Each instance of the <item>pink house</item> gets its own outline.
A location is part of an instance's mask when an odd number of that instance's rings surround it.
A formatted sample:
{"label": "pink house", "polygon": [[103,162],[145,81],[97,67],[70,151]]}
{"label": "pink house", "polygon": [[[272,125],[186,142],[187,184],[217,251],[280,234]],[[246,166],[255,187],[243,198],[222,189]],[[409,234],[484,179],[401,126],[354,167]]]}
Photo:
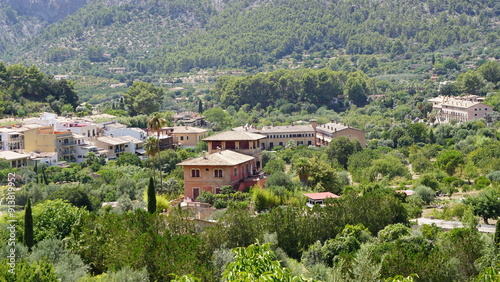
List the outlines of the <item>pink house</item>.
{"label": "pink house", "polygon": [[228,150],[221,150],[211,154],[206,154],[202,157],[189,159],[177,164],[184,167],[184,194],[186,198],[190,198],[194,200],[200,195],[201,191],[208,191],[215,194],[219,193],[222,186],[230,185],[236,190],[241,191],[246,188],[259,184],[263,185],[265,179],[258,175],[254,175],[254,169],[256,165],[256,159],[255,157]]}

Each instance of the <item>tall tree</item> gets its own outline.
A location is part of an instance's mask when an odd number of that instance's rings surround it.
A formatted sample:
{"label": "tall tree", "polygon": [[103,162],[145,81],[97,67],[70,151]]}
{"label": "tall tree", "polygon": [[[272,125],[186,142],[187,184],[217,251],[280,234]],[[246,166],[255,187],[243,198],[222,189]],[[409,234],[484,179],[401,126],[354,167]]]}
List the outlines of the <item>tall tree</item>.
{"label": "tall tree", "polygon": [[24,225],[24,242],[30,252],[32,251],[33,243],[33,234],[34,236],[33,229],[33,219],[31,205],[31,200],[29,197],[25,208]]}
{"label": "tall tree", "polygon": [[160,155],[160,133],[162,128],[167,125],[167,121],[163,118],[161,117],[159,113],[154,113],[153,117],[150,118],[147,123],[148,129],[149,129],[157,134],[157,138],[158,142],[157,143],[158,161],[160,168],[159,172],[160,174],[160,187],[162,184],[162,167]]}
{"label": "tall tree", "polygon": [[154,169],[155,169],[154,158],[157,153],[159,153],[158,148],[159,139],[158,139],[153,136],[151,136],[147,138],[145,144],[144,143],[144,148],[146,152],[152,159],[152,169],[153,177],[155,177]]}
{"label": "tall tree", "polygon": [[152,177],[150,177],[150,179],[147,192],[148,204],[147,202],[148,212],[151,213],[155,213],[156,211],[156,196],[154,184],[154,181]]}

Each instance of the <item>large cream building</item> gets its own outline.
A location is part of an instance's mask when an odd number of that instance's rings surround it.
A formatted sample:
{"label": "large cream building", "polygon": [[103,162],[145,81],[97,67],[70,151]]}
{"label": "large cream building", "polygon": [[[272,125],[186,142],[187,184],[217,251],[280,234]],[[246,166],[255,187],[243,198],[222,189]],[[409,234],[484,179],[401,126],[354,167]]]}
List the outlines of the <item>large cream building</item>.
{"label": "large cream building", "polygon": [[484,118],[486,114],[493,112],[492,106],[487,105],[481,102],[485,99],[484,98],[473,95],[458,97],[451,97],[441,96],[430,99],[428,101],[433,103],[433,111],[436,115],[436,123],[447,123],[452,120],[456,120],[460,122],[464,122],[476,119]]}

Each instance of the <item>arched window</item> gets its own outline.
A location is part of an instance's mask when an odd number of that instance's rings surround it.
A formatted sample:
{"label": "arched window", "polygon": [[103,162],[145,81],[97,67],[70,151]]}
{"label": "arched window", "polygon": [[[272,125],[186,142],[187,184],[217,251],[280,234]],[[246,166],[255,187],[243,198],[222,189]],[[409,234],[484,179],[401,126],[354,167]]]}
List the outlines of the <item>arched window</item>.
{"label": "arched window", "polygon": [[200,170],[198,169],[192,169],[191,172],[191,177],[200,177]]}
{"label": "arched window", "polygon": [[221,169],[215,169],[214,172],[214,177],[223,177],[223,170]]}

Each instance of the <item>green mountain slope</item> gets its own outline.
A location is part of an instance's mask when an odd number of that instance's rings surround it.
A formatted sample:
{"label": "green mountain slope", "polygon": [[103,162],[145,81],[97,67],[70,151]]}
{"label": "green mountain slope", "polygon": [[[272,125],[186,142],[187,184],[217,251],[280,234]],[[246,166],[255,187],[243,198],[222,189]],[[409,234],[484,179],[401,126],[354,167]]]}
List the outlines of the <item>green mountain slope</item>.
{"label": "green mountain slope", "polygon": [[487,37],[493,41],[498,40],[498,22],[494,19],[500,13],[500,4],[496,1],[477,1],[473,3],[457,0],[438,1],[396,0],[373,1],[365,0],[342,1],[304,0],[275,0],[267,2],[256,1],[249,5],[231,6],[212,18],[202,33],[186,37],[180,41],[178,46],[161,50],[148,62],[150,66],[164,72],[170,69],[185,71],[193,67],[209,67],[221,65],[227,65],[255,67],[293,53],[328,51],[335,49],[343,49],[348,54],[360,54],[389,53],[395,56],[411,52],[431,52],[449,45],[480,41]]}
{"label": "green mountain slope", "polygon": [[326,58],[339,54],[387,54],[393,57],[436,51],[442,48],[474,42],[476,46],[495,45],[500,40],[498,17],[500,13],[500,2],[492,0],[467,1],[463,0],[354,0],[338,1],[316,0],[196,0],[190,1],[172,0],[96,0],[59,22],[46,27],[41,34],[27,44],[18,45],[4,53],[4,58],[10,62],[34,63],[53,73],[91,74],[105,76],[109,67],[124,67],[135,76],[148,75],[157,72],[165,73],[186,72],[193,69],[218,67],[229,68],[253,68],[268,64],[274,64],[285,56],[294,54],[299,55],[315,52]]}

